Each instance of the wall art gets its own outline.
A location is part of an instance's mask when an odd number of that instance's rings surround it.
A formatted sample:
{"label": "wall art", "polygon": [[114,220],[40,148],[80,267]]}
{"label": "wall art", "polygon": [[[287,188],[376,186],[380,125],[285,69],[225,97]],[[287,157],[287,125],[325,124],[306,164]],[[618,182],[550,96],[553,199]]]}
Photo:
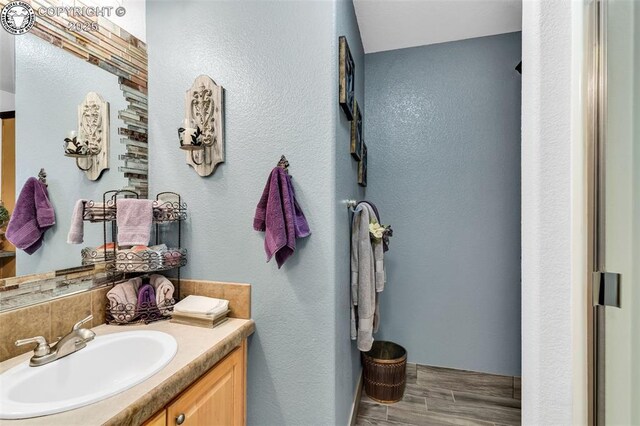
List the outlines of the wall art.
{"label": "wall art", "polygon": [[366,143],[363,142],[362,149],[361,158],[359,162],[358,173],[358,184],[363,187],[367,187],[367,160],[368,162],[367,156],[368,156]]}
{"label": "wall art", "polygon": [[354,113],[353,119],[351,122],[350,150],[351,156],[357,161],[361,160],[361,156],[363,140],[363,119],[362,112],[358,103],[354,100]]}
{"label": "wall art", "polygon": [[345,36],[339,36],[339,102],[344,112],[349,120],[353,119],[354,108],[355,66],[348,44],[347,40]]}

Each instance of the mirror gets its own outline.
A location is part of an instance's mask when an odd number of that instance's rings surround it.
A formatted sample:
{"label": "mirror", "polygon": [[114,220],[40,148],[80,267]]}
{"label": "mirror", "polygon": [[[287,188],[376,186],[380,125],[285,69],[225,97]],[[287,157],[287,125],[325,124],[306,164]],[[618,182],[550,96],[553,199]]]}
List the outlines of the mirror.
{"label": "mirror", "polygon": [[[4,82],[9,74],[13,79],[13,112],[3,97],[0,106],[2,122],[2,152],[0,172],[2,179],[0,197],[10,215],[34,215],[32,211],[23,212],[18,202],[20,194],[29,178],[37,178],[41,169],[45,170],[48,199],[55,212],[55,223],[44,232],[41,246],[34,251],[17,249],[6,239],[0,249],[0,286],[13,289],[0,292],[0,311],[10,304],[4,303],[16,285],[27,281],[35,290],[17,289],[17,293],[37,292],[40,287],[32,284],[39,279],[48,279],[57,288],[55,277],[62,277],[63,286],[76,290],[93,285],[87,282],[82,286],[69,285],[69,277],[94,277],[93,265],[83,267],[81,252],[84,247],[97,248],[105,243],[103,224],[71,220],[78,200],[92,200],[102,202],[105,191],[125,189],[135,191],[142,198],[147,198],[147,65],[146,44],[103,16],[93,18],[95,25],[85,27],[77,25],[77,19],[62,13],[53,17],[36,12],[35,25],[24,34],[13,35],[0,28],[0,40],[2,96],[7,92]],[[83,243],[70,245],[67,240],[72,223],[84,231]],[[141,1],[127,0],[126,8],[138,9]],[[6,223],[2,224],[2,211],[0,207],[0,231],[6,231]],[[145,17],[132,10],[141,18],[129,24],[135,27]],[[51,297],[65,294],[54,290]]]}
{"label": "mirror", "polygon": [[[123,144],[119,143],[118,128],[123,126],[117,112],[126,109],[126,103],[119,86],[117,76],[85,61],[31,34],[26,34],[16,38],[16,119],[15,126],[16,158],[16,196],[20,193],[22,187],[29,177],[36,176],[41,168],[45,168],[49,199],[55,211],[55,224],[45,232],[42,247],[31,255],[22,250],[16,250],[16,275],[27,275],[74,267],[81,264],[81,249],[86,246],[97,247],[103,244],[103,230],[100,224],[84,223],[84,243],[71,245],[67,243],[67,235],[70,229],[74,207],[78,199],[101,200],[104,191],[126,187],[128,182],[123,173],[118,170],[119,158],[126,153]],[[103,171],[99,179],[92,181],[76,165],[75,158],[64,156],[63,141],[70,131],[79,129],[78,106],[90,92],[98,93],[108,104],[109,126],[103,130],[110,138],[109,161],[111,167]]]}

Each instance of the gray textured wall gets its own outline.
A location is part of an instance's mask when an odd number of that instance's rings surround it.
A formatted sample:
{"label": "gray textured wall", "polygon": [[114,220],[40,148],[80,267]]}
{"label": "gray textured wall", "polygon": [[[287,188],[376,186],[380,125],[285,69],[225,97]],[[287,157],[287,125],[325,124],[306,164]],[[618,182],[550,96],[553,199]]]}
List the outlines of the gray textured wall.
{"label": "gray textured wall", "polygon": [[[150,183],[152,193],[164,190],[180,191],[189,205],[190,217],[184,229],[184,244],[190,251],[189,265],[183,269],[183,277],[252,283],[252,314],[258,329],[249,341],[248,394],[248,423],[260,425],[345,424],[355,380],[348,340],[348,322],[338,325],[336,301],[347,295],[348,274],[337,284],[336,247],[348,245],[348,235],[336,236],[336,220],[345,229],[349,220],[343,203],[338,205],[335,194],[337,169],[346,166],[347,156],[336,166],[336,134],[340,134],[341,153],[348,156],[345,123],[338,122],[337,91],[337,3],[324,1],[289,2],[271,1],[170,2],[152,1],[147,4],[150,87]],[[207,74],[225,88],[225,118],[226,160],[211,177],[201,178],[185,164],[185,153],[179,149],[175,131],[184,115],[184,92],[198,74]],[[299,200],[313,233],[307,240],[298,240],[297,253],[279,271],[274,263],[264,263],[263,234],[252,230],[253,215],[267,177],[283,153],[287,156]],[[343,194],[356,192],[352,170],[347,168],[350,189]],[[340,327],[341,341],[337,342],[336,327]],[[341,311],[339,320],[349,318]]]}
{"label": "gray textured wall", "polygon": [[513,71],[521,56],[520,33],[501,35],[366,55],[366,80],[365,137],[369,150],[369,185],[366,196],[380,207],[383,223],[393,224],[394,235],[386,261],[388,281],[381,303],[381,330],[377,337],[398,342],[407,348],[410,362],[511,375],[520,374],[520,75]]}
{"label": "gray textured wall", "polygon": [[[634,94],[632,95],[634,100],[634,134],[635,147],[640,147],[640,71],[640,43],[634,43],[634,63],[633,67],[635,71],[634,76]],[[636,252],[640,251],[640,224],[638,221],[640,217],[640,181],[640,149],[634,149],[634,186],[636,189],[634,200],[635,204],[634,207],[636,222],[639,225],[634,227],[633,245]],[[635,40],[640,40],[640,4],[634,2],[634,20]],[[640,365],[634,361],[632,371],[632,383],[640,383]],[[640,405],[634,404],[632,410],[632,419],[640,419]],[[640,397],[640,387],[634,386],[632,396],[632,400],[637,401]],[[633,272],[633,277],[640,277],[640,262],[635,262]],[[636,329],[640,329],[640,315],[635,315],[632,327]],[[640,352],[640,336],[635,338],[636,354]],[[636,291],[636,306],[640,306],[640,294]]]}
{"label": "gray textured wall", "polygon": [[[103,245],[102,225],[85,223],[85,236],[83,245],[68,245],[66,241],[75,202],[81,198],[101,200],[103,192],[113,189],[119,189],[127,185],[127,181],[117,169],[121,162],[117,157],[125,151],[116,131],[119,125],[118,110],[125,109],[125,101],[116,76],[30,34],[26,34],[16,38],[16,198],[28,177],[37,176],[41,167],[46,169],[49,195],[56,212],[56,224],[46,232],[43,247],[31,256],[19,250],[17,254],[17,275],[45,272],[81,265],[80,249],[86,246]],[[105,170],[99,180],[91,181],[75,166],[75,159],[64,156],[63,141],[69,131],[78,128],[77,107],[91,90],[99,93],[110,105],[110,170]]]}
{"label": "gray textured wall", "polygon": [[[351,124],[338,104],[338,80],[336,74],[334,93],[335,98],[332,104],[337,115],[335,146],[335,166],[336,174],[334,191],[336,210],[335,222],[336,248],[336,276],[334,281],[336,288],[335,314],[336,318],[336,369],[335,400],[337,415],[335,424],[340,425],[346,424],[346,419],[350,412],[360,368],[360,354],[355,344],[350,339],[350,232],[351,214],[343,202],[348,199],[360,200],[365,198],[365,189],[357,184],[358,163],[351,158],[350,151],[350,140]],[[337,28],[336,43],[339,36],[346,35],[355,65],[355,96],[360,108],[364,108],[365,102],[364,80],[365,76],[365,65],[364,54],[352,1],[337,1]],[[337,45],[333,56],[338,57]],[[337,75],[338,69],[337,65],[335,69]]]}

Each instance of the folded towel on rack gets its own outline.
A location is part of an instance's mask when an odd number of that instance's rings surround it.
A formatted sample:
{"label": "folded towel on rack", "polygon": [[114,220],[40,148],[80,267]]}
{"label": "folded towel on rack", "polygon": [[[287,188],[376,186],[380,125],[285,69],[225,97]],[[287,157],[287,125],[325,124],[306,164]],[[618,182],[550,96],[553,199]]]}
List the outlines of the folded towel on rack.
{"label": "folded towel on rack", "polygon": [[174,311],[180,313],[197,314],[214,316],[219,314],[228,310],[229,302],[228,300],[195,295],[189,295],[174,306]]}
{"label": "folded towel on rack", "polygon": [[256,208],[253,225],[255,230],[265,232],[265,240],[264,245],[268,263],[274,255],[279,269],[288,259],[294,253],[296,245],[296,238],[304,238],[311,234],[305,217],[296,201],[290,176],[281,167],[275,167],[272,171],[266,184],[259,202]]}
{"label": "folded towel on rack", "polygon": [[131,199],[123,199],[118,201],[117,206],[116,218],[118,230],[118,241],[120,245],[148,245],[150,238],[151,229],[153,220],[153,200]]}
{"label": "folded towel on rack", "polygon": [[116,215],[115,205],[108,202],[106,203],[96,202],[90,201],[92,202],[85,202],[84,206],[84,210],[83,219],[88,220],[93,222],[104,221],[110,221],[115,219]]}
{"label": "folded towel on rack", "polygon": [[182,251],[179,249],[169,249],[161,253],[162,257],[163,267],[169,268],[172,267],[177,267],[181,265],[182,261]]}
{"label": "folded towel on rack", "polygon": [[80,199],[76,201],[72,214],[70,229],[67,238],[67,244],[79,244],[83,243],[84,229],[84,205],[86,200]]}
{"label": "folded towel on rack", "polygon": [[137,246],[133,246],[129,249],[127,249],[121,250],[124,252],[132,252],[137,253],[147,251],[150,249],[148,246],[142,245],[135,245]]}
{"label": "folded towel on rack", "polygon": [[178,207],[174,207],[174,205],[170,202],[164,202],[160,200],[156,203],[162,203],[162,204],[154,206],[153,211],[154,220],[157,222],[166,222],[179,219],[181,214]]}
{"label": "folded towel on rack", "polygon": [[45,232],[55,224],[55,215],[53,207],[49,200],[47,188],[46,184],[31,176],[24,185],[20,193],[6,231],[6,237],[13,245],[31,255],[41,247]]}
{"label": "folded towel on rack", "polygon": [[134,318],[138,301],[138,289],[142,281],[140,278],[135,278],[116,285],[107,293],[107,298],[110,303],[110,313],[114,320],[119,323],[125,323]]}
{"label": "folded towel on rack", "polygon": [[183,251],[179,249],[168,249],[165,244],[158,245],[149,247],[145,246],[134,246],[128,249],[119,249],[116,254],[116,269],[120,271],[135,272],[143,272],[179,266],[183,261]]}
{"label": "folded towel on rack", "polygon": [[158,316],[160,312],[157,306],[155,292],[154,287],[150,284],[142,285],[138,291],[138,296],[136,308],[136,314],[141,316],[144,319],[149,319],[147,318]]}
{"label": "folded towel on rack", "polygon": [[114,242],[110,242],[100,246],[95,249],[96,251],[101,252],[109,251],[114,252],[112,251],[116,248],[116,244]]}
{"label": "folded towel on rack", "polygon": [[[174,285],[170,280],[163,276],[158,274],[152,274],[150,277],[150,284],[155,288],[156,302],[157,306],[161,308],[167,306],[167,302],[171,300],[173,296],[175,289]],[[163,315],[168,315],[171,313],[167,310],[163,311]]]}
{"label": "folded towel on rack", "polygon": [[99,263],[115,259],[115,253],[114,249],[115,243],[108,243],[108,244],[100,246],[96,248],[90,247],[84,247],[81,251],[82,260],[83,264]]}

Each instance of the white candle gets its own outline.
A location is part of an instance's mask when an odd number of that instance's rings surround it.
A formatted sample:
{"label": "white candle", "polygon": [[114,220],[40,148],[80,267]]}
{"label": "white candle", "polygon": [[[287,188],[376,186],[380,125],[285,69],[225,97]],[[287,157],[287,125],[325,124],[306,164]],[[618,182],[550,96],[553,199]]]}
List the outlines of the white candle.
{"label": "white candle", "polygon": [[69,131],[64,145],[65,149],[65,152],[70,153],[75,153],[76,148],[74,143],[74,139],[78,136],[76,131]]}
{"label": "white candle", "polygon": [[193,141],[196,134],[197,130],[196,128],[184,128],[184,132],[182,132],[182,144],[185,145],[189,146],[193,145]]}

